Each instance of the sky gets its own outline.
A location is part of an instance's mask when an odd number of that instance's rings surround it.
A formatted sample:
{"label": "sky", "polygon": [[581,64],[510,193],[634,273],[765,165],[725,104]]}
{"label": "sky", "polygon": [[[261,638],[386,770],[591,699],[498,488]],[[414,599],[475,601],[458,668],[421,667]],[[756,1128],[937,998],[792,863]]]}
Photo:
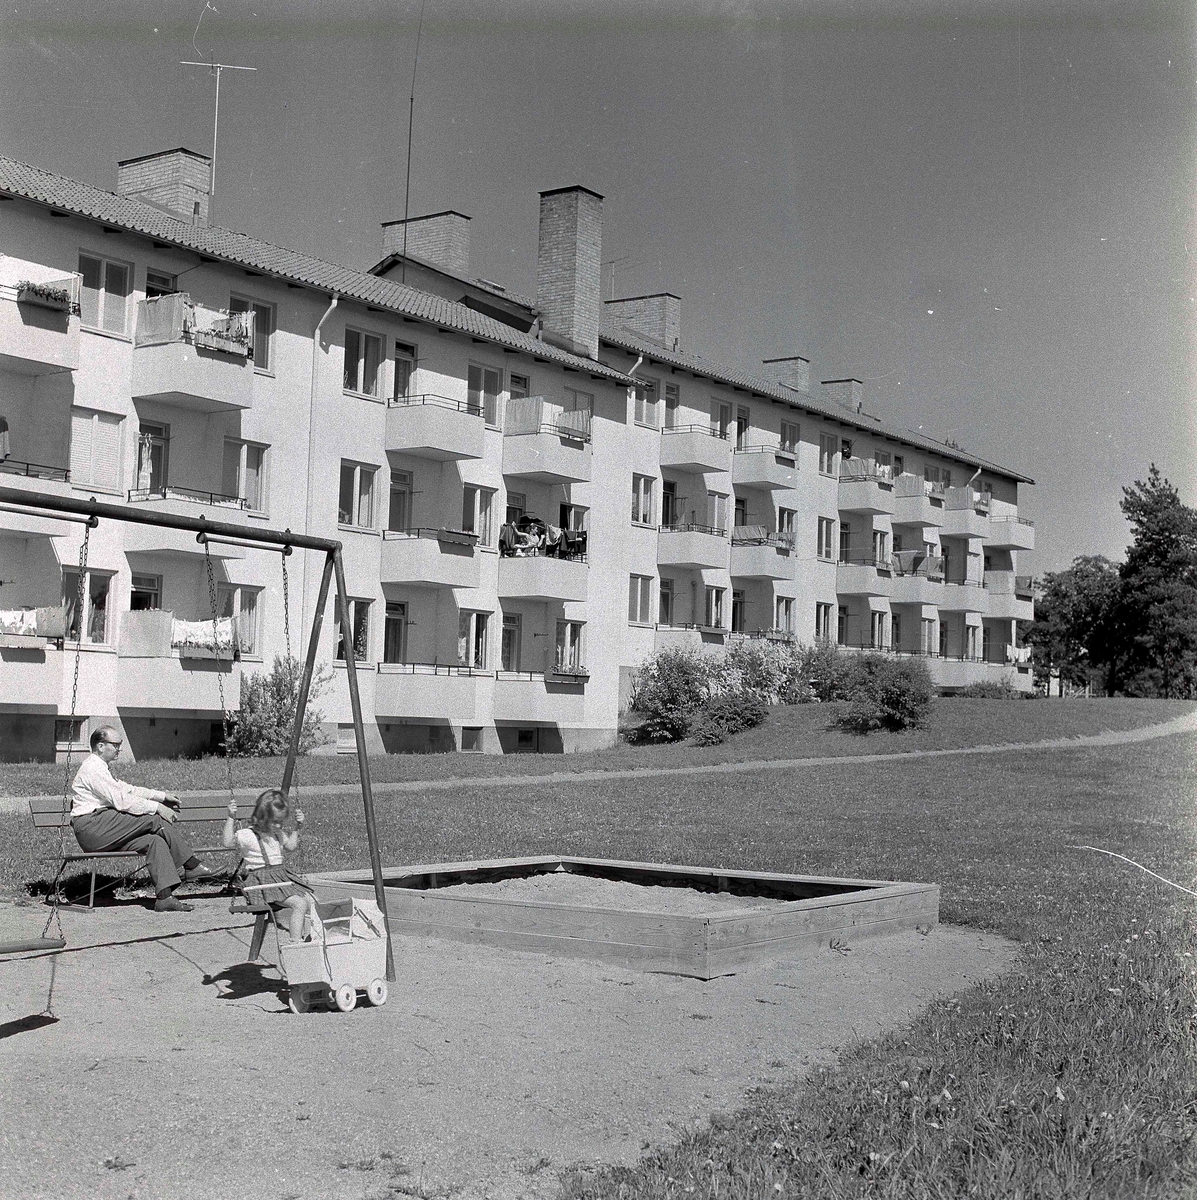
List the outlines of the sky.
{"label": "sky", "polygon": [[1129,535],[1118,507],[1121,491],[1156,463],[1189,504],[1197,504],[1197,277],[1193,263],[1197,6],[1179,3],[1060,0],[687,0],[166,0],[11,0],[0,20],[0,153],[113,190],[118,160],[178,146],[211,152],[214,88],[208,69],[178,65],[187,58],[257,67],[223,74],[214,223],[363,269],[381,257],[381,221],[403,217],[409,102],[414,74],[410,214],[454,208],[471,217],[471,272],[533,297],[539,190],[581,184],[604,195],[604,296],[670,291],[682,297],[681,348],[749,371],[784,354],[810,358],[812,379],[861,378],[867,411],[1033,477],[1021,507],[1037,524],[1037,550],[1022,563],[1039,575],[1086,553],[1122,558]]}

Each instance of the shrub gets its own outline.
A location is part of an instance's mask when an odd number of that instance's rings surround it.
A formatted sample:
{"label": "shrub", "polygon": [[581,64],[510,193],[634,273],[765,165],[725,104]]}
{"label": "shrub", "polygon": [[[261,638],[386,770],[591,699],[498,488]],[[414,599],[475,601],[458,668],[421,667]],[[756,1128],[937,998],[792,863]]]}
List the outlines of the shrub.
{"label": "shrub", "polygon": [[881,655],[863,654],[854,659],[848,690],[850,706],[838,723],[853,732],[866,733],[876,729],[899,730],[920,726],[925,719],[934,695],[933,683],[926,665],[918,660],[894,660]]}
{"label": "shrub", "polygon": [[697,745],[714,745],[722,743],[727,737],[761,724],[768,713],[768,703],[757,693],[748,689],[713,697],[703,706],[693,723],[690,738]]}
{"label": "shrub", "polygon": [[704,656],[696,648],[668,647],[657,652],[640,667],[633,681],[631,709],[645,718],[637,728],[629,733],[630,740],[653,742],[676,741],[686,736],[696,711],[712,694],[712,684],[721,682],[721,663],[716,664],[711,656]]}
{"label": "shrub", "polygon": [[979,681],[971,684],[953,694],[966,698],[989,699],[997,699],[1002,700],[1019,698],[1024,694],[1012,686],[1007,679],[988,681]]}
{"label": "shrub", "polygon": [[791,681],[796,675],[802,660],[802,651],[789,643],[758,639],[734,642],[723,657],[724,677],[722,681],[729,694],[740,691],[750,691],[760,696],[766,703],[795,702],[782,700],[789,691]]}
{"label": "shrub", "polygon": [[[275,656],[270,673],[260,672],[242,678],[240,709],[231,715],[226,748],[228,755],[240,757],[284,755],[289,747],[302,668],[297,658]],[[305,754],[327,740],[322,731],[323,714],[312,706],[332,677],[331,669],[325,666],[314,671],[301,732],[300,753]]]}
{"label": "shrub", "polygon": [[846,654],[833,644],[819,643],[801,650],[791,689],[796,698],[785,702],[805,702],[813,700],[826,702],[849,699],[858,657]]}

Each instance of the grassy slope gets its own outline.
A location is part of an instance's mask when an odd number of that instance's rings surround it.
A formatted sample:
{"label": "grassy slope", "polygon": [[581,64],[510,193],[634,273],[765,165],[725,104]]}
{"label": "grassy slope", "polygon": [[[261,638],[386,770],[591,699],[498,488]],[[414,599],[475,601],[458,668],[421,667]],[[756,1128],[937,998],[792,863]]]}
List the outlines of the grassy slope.
{"label": "grassy slope", "polygon": [[[688,746],[620,747],[587,754],[488,756],[466,754],[381,756],[370,759],[375,782],[618,769],[815,756],[834,756],[1031,741],[1125,729],[1163,721],[1193,710],[1193,702],[1141,700],[1041,701],[986,701],[955,699],[936,703],[926,728],[902,734],[876,734],[864,738],[828,728],[839,706],[809,705],[774,709],[765,724],[720,746],[700,748]],[[147,783],[173,790],[226,787],[226,765],[223,759],[197,760],[161,760],[118,765],[117,775],[134,783]],[[38,763],[0,764],[0,795],[62,794],[63,766]],[[302,785],[357,782],[357,764],[354,756],[317,756],[304,759],[299,772]],[[281,758],[233,761],[234,787],[269,787],[281,780]]]}

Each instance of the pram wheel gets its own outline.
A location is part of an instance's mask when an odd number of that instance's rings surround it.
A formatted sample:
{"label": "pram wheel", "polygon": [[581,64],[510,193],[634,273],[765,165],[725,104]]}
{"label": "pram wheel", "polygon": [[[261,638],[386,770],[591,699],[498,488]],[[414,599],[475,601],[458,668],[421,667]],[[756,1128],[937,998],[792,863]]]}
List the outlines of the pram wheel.
{"label": "pram wheel", "polygon": [[288,1004],[294,1014],[304,1014],[311,1011],[311,1003],[310,994],[307,989],[297,987],[289,989]]}
{"label": "pram wheel", "polygon": [[335,990],[334,1001],[337,1008],[343,1012],[349,1012],[355,1008],[357,1000],[356,989],[349,985],[342,985]]}
{"label": "pram wheel", "polygon": [[380,1006],[386,1003],[388,996],[388,988],[385,980],[376,978],[369,983],[366,989],[367,1001],[374,1006]]}

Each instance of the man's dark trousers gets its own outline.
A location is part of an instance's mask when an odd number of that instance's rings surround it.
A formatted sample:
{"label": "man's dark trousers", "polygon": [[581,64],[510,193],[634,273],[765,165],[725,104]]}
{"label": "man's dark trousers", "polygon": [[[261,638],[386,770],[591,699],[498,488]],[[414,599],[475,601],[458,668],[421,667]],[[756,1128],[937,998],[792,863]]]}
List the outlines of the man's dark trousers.
{"label": "man's dark trousers", "polygon": [[183,864],[192,857],[192,850],[175,826],[156,814],[138,815],[105,808],[73,819],[72,826],[77,842],[85,852],[131,850],[144,855],[156,892],[161,893],[178,885],[182,880]]}

